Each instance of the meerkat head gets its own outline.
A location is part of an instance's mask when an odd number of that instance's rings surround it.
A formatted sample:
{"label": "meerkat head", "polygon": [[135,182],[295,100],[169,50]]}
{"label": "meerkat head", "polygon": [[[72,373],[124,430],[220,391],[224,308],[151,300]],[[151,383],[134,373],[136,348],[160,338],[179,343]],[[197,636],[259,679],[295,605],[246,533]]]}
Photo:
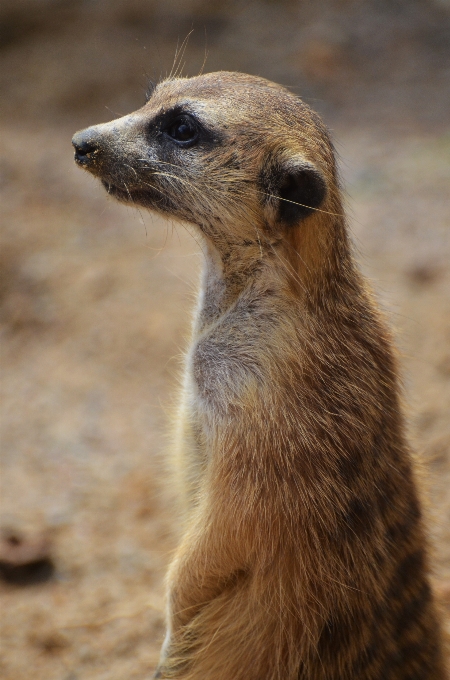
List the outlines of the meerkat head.
{"label": "meerkat head", "polygon": [[108,193],[123,202],[145,207],[196,224],[207,237],[239,242],[255,239],[255,231],[273,234],[293,227],[312,217],[319,208],[326,208],[334,173],[334,156],[326,132],[318,117],[299,99],[283,88],[263,79],[236,73],[218,72],[187,79],[169,79],[154,87],[146,104],[137,111],[111,122],[94,126],[77,133],[73,138],[76,163],[101,179]]}

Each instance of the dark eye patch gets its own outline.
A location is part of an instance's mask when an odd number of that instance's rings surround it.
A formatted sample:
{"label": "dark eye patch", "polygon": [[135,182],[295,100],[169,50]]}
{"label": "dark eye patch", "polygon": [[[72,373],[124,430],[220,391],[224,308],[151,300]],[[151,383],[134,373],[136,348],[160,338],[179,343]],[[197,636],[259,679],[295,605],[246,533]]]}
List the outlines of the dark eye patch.
{"label": "dark eye patch", "polygon": [[191,146],[198,140],[199,134],[199,130],[195,120],[190,116],[186,114],[179,116],[169,124],[165,131],[167,135],[181,146]]}
{"label": "dark eye patch", "polygon": [[157,139],[168,152],[170,148],[188,148],[197,145],[203,149],[207,149],[221,144],[223,140],[223,136],[222,132],[211,128],[195,115],[181,106],[177,106],[168,110],[163,110],[148,123],[147,131],[148,139],[153,142]]}

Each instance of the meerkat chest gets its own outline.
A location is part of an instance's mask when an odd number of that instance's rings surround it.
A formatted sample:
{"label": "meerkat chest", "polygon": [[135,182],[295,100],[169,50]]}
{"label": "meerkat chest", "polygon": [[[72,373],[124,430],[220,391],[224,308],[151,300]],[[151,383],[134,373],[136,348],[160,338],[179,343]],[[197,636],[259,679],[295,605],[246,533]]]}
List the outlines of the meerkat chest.
{"label": "meerkat chest", "polygon": [[195,338],[189,354],[188,366],[196,402],[196,409],[201,411],[213,408],[216,414],[238,407],[241,409],[252,401],[256,392],[266,389],[278,369],[276,364],[281,364],[297,333],[293,316],[283,310],[271,294],[244,295],[231,309],[208,328],[198,334]]}

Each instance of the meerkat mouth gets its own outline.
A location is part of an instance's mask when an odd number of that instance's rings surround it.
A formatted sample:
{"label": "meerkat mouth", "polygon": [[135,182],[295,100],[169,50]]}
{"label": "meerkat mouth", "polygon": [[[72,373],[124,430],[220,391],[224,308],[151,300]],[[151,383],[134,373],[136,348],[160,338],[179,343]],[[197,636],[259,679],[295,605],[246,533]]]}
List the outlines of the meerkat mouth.
{"label": "meerkat mouth", "polygon": [[149,208],[164,208],[168,202],[166,196],[160,191],[150,186],[144,190],[129,187],[124,183],[123,187],[112,183],[107,180],[101,180],[102,184],[109,195],[124,203],[130,203]]}
{"label": "meerkat mouth", "polygon": [[102,184],[106,190],[109,195],[119,200],[127,202],[133,201],[133,195],[134,191],[124,187],[117,186],[106,180],[101,180]]}

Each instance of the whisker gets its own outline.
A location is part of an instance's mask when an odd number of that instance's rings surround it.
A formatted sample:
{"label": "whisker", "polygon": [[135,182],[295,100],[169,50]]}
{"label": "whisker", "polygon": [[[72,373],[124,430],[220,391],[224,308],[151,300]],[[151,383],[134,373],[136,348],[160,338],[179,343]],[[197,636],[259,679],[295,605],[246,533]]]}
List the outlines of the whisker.
{"label": "whisker", "polygon": [[287,199],[281,197],[274,194],[270,194],[257,189],[258,193],[259,193],[268,197],[277,199],[278,200],[309,209],[314,211],[319,212],[333,216],[344,217],[344,213],[336,213],[317,208],[311,206]]}
{"label": "whisker", "polygon": [[206,26],[204,27],[205,35],[205,46],[204,59],[198,75],[200,76],[203,75],[204,68],[205,68],[208,55],[207,46],[207,35]]}
{"label": "whisker", "polygon": [[[338,217],[344,217],[344,213],[337,213],[314,207],[289,199],[284,198],[272,193],[265,192],[255,187],[255,191],[260,194],[269,198],[273,198],[284,202],[306,208],[309,210]],[[236,183],[243,181],[239,178],[237,179],[231,176],[228,179],[221,176],[220,181],[221,182],[227,181],[229,183]],[[157,160],[157,163],[174,167],[182,171],[183,169],[181,166],[164,161]],[[139,161],[147,161],[147,159],[136,159]],[[153,170],[149,165],[146,169]],[[241,195],[249,195],[244,193]]]}
{"label": "whisker", "polygon": [[[131,197],[130,193],[127,186],[127,190],[131,200],[133,201],[135,207],[139,214],[141,222],[144,227],[146,238],[148,238],[147,226],[146,225],[141,211],[139,207]],[[134,167],[128,164],[124,164],[128,167],[133,171],[139,180],[138,175]]]}
{"label": "whisker", "polygon": [[194,32],[192,28],[184,39],[179,48],[178,47],[178,40],[174,60],[171,71],[168,77],[170,79],[179,77],[181,71],[180,70],[181,60],[183,59],[185,52],[190,36]]}

